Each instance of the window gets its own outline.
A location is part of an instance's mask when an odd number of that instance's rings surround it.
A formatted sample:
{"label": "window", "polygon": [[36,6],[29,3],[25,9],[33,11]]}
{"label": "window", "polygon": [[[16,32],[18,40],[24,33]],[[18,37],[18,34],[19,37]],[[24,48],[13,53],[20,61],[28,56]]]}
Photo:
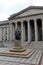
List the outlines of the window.
{"label": "window", "polygon": [[2,28],[2,40],[4,40],[4,28]]}
{"label": "window", "polygon": [[3,27],[5,28],[2,28],[2,40],[7,40],[7,27]]}
{"label": "window", "polygon": [[5,29],[5,40],[7,40],[7,26]]}

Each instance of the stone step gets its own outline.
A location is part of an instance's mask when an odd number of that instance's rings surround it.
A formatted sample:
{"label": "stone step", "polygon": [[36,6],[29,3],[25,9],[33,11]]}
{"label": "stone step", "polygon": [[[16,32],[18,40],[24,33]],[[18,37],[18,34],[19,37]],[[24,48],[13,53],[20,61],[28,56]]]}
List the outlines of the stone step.
{"label": "stone step", "polygon": [[[0,53],[0,56],[18,57],[19,58],[20,57],[20,58],[22,57],[22,58],[28,58],[31,56],[35,53],[35,50],[32,49],[31,50],[27,49],[27,51],[28,51],[25,55],[23,51],[23,54],[21,54],[22,52],[19,52],[19,54],[16,52],[17,54],[14,54],[14,52],[13,53],[12,52],[11,53],[6,51],[6,52],[2,52],[2,53]],[[30,52],[28,53],[28,52]]]}
{"label": "stone step", "polygon": [[38,49],[39,49],[43,50],[43,41],[38,41],[36,42],[31,42],[31,43],[26,45],[27,48]]}

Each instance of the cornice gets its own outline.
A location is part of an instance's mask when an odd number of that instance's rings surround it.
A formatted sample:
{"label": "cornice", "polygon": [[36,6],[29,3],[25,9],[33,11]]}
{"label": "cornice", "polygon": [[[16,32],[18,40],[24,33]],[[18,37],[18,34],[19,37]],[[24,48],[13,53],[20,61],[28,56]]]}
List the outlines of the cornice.
{"label": "cornice", "polygon": [[22,18],[29,17],[40,15],[43,15],[43,13],[36,13],[38,14],[27,15],[27,16],[15,17],[11,18],[10,20]]}

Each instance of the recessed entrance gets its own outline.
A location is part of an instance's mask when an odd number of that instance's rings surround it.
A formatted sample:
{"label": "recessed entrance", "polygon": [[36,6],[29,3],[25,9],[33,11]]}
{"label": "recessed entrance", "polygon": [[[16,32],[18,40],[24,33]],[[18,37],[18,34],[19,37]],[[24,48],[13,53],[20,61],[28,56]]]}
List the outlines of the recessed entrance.
{"label": "recessed entrance", "polygon": [[38,41],[42,41],[42,23],[41,19],[37,19],[37,23],[38,33]]}
{"label": "recessed entrance", "polygon": [[21,22],[18,22],[17,25],[17,29],[18,27],[21,31]]}
{"label": "recessed entrance", "polygon": [[31,36],[30,34],[31,38],[31,41],[35,41],[35,35],[34,24],[34,20],[30,20],[30,30],[31,34],[30,32]]}
{"label": "recessed entrance", "polygon": [[23,24],[24,28],[23,31],[24,35],[23,33],[24,41],[28,41],[28,30],[27,25],[27,21],[24,21]]}

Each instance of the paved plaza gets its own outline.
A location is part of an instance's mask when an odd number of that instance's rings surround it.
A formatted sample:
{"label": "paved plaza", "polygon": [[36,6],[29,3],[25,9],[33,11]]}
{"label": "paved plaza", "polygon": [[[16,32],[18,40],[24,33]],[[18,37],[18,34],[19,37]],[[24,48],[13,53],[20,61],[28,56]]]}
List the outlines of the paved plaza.
{"label": "paved plaza", "polygon": [[[35,50],[35,52],[28,58],[22,58],[14,57],[4,56],[0,56],[0,65],[39,65],[40,64],[39,60],[40,62],[40,58],[43,58],[41,56],[42,52],[41,50]],[[10,49],[11,48],[0,48],[0,53],[1,53]],[[43,65],[43,59],[42,60],[42,64],[40,65]]]}

